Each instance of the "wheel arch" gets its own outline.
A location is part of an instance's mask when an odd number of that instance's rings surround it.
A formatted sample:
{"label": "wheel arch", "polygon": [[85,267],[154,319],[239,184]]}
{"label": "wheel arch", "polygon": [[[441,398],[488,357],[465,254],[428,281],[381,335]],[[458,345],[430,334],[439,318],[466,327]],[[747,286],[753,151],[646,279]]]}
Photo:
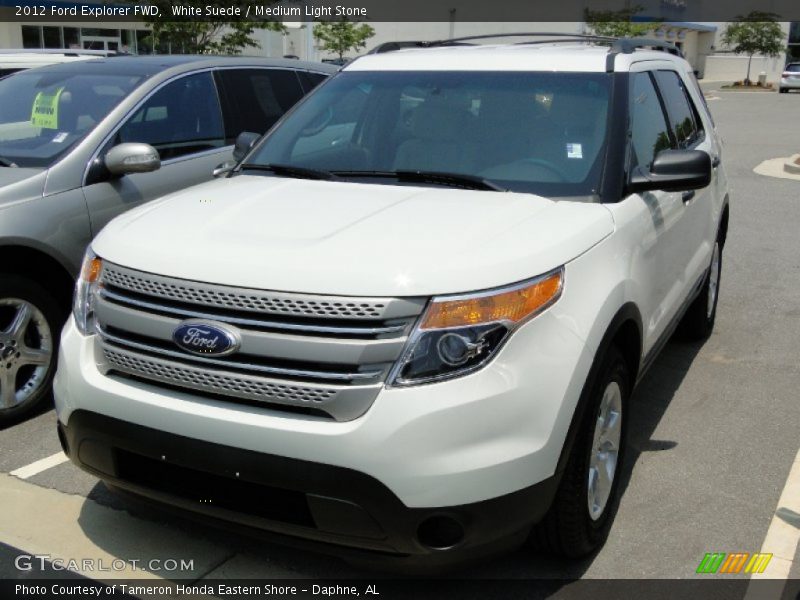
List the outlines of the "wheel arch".
{"label": "wheel arch", "polygon": [[0,245],[0,249],[5,260],[0,265],[0,272],[19,276],[34,280],[51,292],[62,309],[67,310],[71,302],[74,285],[74,280],[72,275],[66,267],[57,259],[43,250],[17,243]]}
{"label": "wheel arch", "polygon": [[724,248],[728,233],[729,219],[729,198],[726,194],[723,204],[718,231],[719,238],[721,247]]}
{"label": "wheel arch", "polygon": [[637,306],[632,302],[626,302],[616,313],[609,323],[595,353],[572,417],[556,468],[556,475],[560,475],[565,468],[579,429],[589,403],[589,396],[599,372],[604,356],[612,346],[617,346],[622,353],[631,374],[631,386],[635,386],[642,364],[643,328],[641,314]]}

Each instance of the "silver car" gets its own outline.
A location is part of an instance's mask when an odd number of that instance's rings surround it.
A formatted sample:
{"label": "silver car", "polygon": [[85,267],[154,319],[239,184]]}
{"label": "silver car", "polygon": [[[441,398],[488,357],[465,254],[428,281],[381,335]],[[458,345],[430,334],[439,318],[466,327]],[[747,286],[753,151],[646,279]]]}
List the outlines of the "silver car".
{"label": "silver car", "polygon": [[298,99],[338,69],[327,65],[290,60],[180,56],[120,57],[33,68],[0,79],[0,359],[0,422],[21,418],[49,396],[59,331],[69,311],[74,279],[87,244],[111,218],[146,201],[211,178],[214,170],[231,159],[235,141],[248,146],[274,124]]}
{"label": "silver car", "polygon": [[800,63],[788,63],[785,67],[780,80],[779,89],[779,93],[786,93],[792,89],[800,89]]}

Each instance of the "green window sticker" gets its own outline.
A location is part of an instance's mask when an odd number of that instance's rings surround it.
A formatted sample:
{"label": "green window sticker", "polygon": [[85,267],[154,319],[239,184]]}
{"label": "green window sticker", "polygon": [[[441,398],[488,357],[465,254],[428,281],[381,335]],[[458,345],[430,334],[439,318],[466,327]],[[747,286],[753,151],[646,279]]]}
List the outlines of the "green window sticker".
{"label": "green window sticker", "polygon": [[60,87],[53,93],[38,92],[34,100],[31,116],[31,122],[33,126],[49,129],[58,129],[58,111],[59,99],[65,87]]}

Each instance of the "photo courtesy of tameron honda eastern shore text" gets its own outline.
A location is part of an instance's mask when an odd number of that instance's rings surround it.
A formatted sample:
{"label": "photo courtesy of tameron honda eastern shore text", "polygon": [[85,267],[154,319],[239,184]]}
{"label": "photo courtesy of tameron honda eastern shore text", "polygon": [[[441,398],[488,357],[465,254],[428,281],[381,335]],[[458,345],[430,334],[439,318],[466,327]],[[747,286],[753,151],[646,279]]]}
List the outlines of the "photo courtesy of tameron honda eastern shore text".
{"label": "photo courtesy of tameron honda eastern shore text", "polygon": [[671,333],[705,339],[714,326],[729,208],[721,142],[690,66],[669,43],[645,40],[579,38],[540,44],[462,45],[429,43],[366,55],[347,65],[298,104],[223,178],[164,197],[115,219],[93,240],[82,265],[71,318],[63,333],[55,386],[59,436],[70,459],[114,488],[241,526],[313,543],[360,561],[376,555],[410,565],[441,566],[526,543],[566,556],[584,556],[605,541],[616,507],[632,390]]}

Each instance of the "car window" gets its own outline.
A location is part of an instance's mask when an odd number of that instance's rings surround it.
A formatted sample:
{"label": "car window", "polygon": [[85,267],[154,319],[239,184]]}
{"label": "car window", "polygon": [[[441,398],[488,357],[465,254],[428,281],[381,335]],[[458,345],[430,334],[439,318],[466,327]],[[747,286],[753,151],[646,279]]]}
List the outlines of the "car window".
{"label": "car window", "polygon": [[150,97],[128,120],[120,129],[114,143],[139,142],[150,144],[157,149],[163,161],[223,146],[225,142],[220,108],[214,83],[210,73],[200,73],[181,78],[167,84]]}
{"label": "car window", "polygon": [[290,108],[304,95],[297,74],[292,70],[269,69],[224,69],[217,72],[216,76],[222,90],[225,121],[225,135],[228,143],[232,143],[238,134],[245,131],[263,134]]}
{"label": "car window", "polygon": [[649,73],[635,73],[632,77],[630,108],[631,121],[630,132],[631,168],[640,166],[648,171],[657,153],[672,146],[667,123],[657,94]]}
{"label": "car window", "polygon": [[800,73],[800,63],[796,64],[790,64],[786,66],[785,71],[788,72],[793,72]]}
{"label": "car window", "polygon": [[[715,123],[707,101],[700,85],[696,75],[693,73],[689,78],[691,84],[694,88],[694,90],[701,100],[704,108],[705,108],[705,114],[713,126]],[[695,114],[696,121],[702,128],[702,121],[697,114]]]}
{"label": "car window", "polygon": [[313,72],[299,71],[297,72],[306,94],[328,78],[328,75]]}
{"label": "car window", "polygon": [[[329,171],[387,173],[398,171],[433,171],[468,175],[490,180],[507,189],[563,196],[592,194],[597,188],[600,166],[606,145],[610,75],[600,73],[392,71],[340,72],[299,106],[257,149],[247,162],[286,164]],[[373,177],[378,183],[392,183],[387,178]]]}
{"label": "car window", "polygon": [[673,133],[679,148],[689,148],[701,138],[702,126],[698,124],[693,107],[689,98],[683,82],[677,73],[673,71],[660,70],[654,72],[655,77],[665,105]]}
{"label": "car window", "polygon": [[47,167],[64,155],[81,140],[124,98],[144,80],[141,76],[93,74],[44,68],[23,71],[0,80],[0,155],[7,161],[23,167]]}

